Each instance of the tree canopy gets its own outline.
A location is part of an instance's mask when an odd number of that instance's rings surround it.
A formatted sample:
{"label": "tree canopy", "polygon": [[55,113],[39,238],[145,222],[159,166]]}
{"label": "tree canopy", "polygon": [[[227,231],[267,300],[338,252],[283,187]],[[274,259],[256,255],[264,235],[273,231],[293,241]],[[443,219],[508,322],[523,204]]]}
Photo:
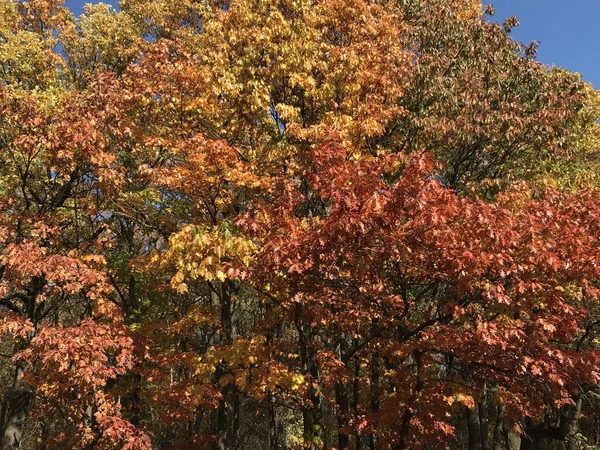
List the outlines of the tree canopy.
{"label": "tree canopy", "polygon": [[517,20],[493,23],[493,7],[469,0],[121,0],[118,10],[106,4],[89,4],[78,18],[59,0],[0,0],[0,437],[3,450],[81,449],[346,450],[468,449],[473,450],[578,450],[600,448],[600,191],[598,158],[600,95],[577,74],[536,62],[536,45],[514,42],[510,33]]}

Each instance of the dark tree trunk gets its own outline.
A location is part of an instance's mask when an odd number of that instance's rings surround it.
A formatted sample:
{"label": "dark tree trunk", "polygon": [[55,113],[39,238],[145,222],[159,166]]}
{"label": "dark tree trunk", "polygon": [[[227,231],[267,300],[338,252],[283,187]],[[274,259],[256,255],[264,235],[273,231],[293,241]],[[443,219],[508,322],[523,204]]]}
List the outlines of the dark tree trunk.
{"label": "dark tree trunk", "polygon": [[269,393],[268,398],[269,429],[269,446],[270,450],[279,450],[279,439],[277,425],[276,408],[274,399],[273,394]]}
{"label": "dark tree trunk", "polygon": [[[266,401],[266,405],[268,413],[269,441],[269,450],[279,450],[279,435],[277,419],[276,398],[274,394],[271,390],[267,390]],[[271,345],[278,330],[273,328],[266,329],[266,335],[267,345]],[[268,311],[269,306],[266,306],[265,314]]]}
{"label": "dark tree trunk", "polygon": [[[357,357],[354,366],[353,396],[353,408],[355,416],[358,416],[360,412],[359,410],[360,398],[360,359]],[[355,446],[356,450],[363,450],[364,446],[362,436],[362,432],[358,429],[355,434],[355,438],[356,442]]]}
{"label": "dark tree trunk", "polygon": [[537,440],[536,436],[530,435],[523,435],[525,436],[521,436],[520,449],[521,450],[537,450],[538,446]]}
{"label": "dark tree trunk", "polygon": [[[335,388],[336,401],[338,410],[337,418],[338,424],[338,450],[345,450],[349,448],[349,436],[348,431],[350,402],[348,384],[345,382],[337,382]],[[337,349],[338,357],[342,362],[347,363],[347,342],[344,336],[342,335]]]}
{"label": "dark tree trunk", "polygon": [[338,422],[338,450],[345,450],[349,448],[349,437],[347,429],[348,425],[349,401],[348,391],[346,383],[337,382],[336,385],[336,401],[339,409],[337,418]]}
{"label": "dark tree trunk", "polygon": [[466,412],[467,416],[468,428],[468,450],[481,450],[481,424],[479,414],[479,405],[475,404],[473,408],[467,408]]}
{"label": "dark tree trunk", "polygon": [[323,438],[321,399],[317,391],[312,384],[318,382],[319,378],[319,369],[317,364],[313,357],[310,344],[310,337],[302,318],[303,312],[302,304],[298,304],[296,308],[296,325],[298,333],[298,339],[300,350],[300,354],[302,374],[312,381],[308,388],[308,394],[309,404],[302,407],[304,441],[308,444],[311,449],[316,447],[314,444],[315,441]]}
{"label": "dark tree trunk", "polygon": [[504,406],[498,406],[498,411],[495,425],[494,429],[493,440],[493,450],[501,450],[505,447],[501,444],[503,440],[504,424],[502,420],[502,415],[504,410]]}
{"label": "dark tree trunk", "polygon": [[416,377],[417,377],[412,396],[408,400],[402,417],[398,439],[398,442],[394,445],[393,450],[407,450],[409,449],[407,441],[410,429],[410,423],[413,414],[411,410],[411,407],[417,399],[417,398],[424,387],[424,382],[421,376],[421,353],[418,351],[413,352],[413,357],[417,370]]}
{"label": "dark tree trunk", "polygon": [[489,433],[488,404],[488,396],[487,387],[484,383],[482,401],[478,405],[480,427],[481,441],[481,450],[490,450]]}
{"label": "dark tree trunk", "polygon": [[[217,413],[216,429],[216,433],[217,440],[214,447],[219,450],[230,450],[236,447],[239,436],[239,397],[235,387],[234,383],[230,382],[223,387],[221,391],[222,397],[220,401]],[[236,331],[233,319],[232,303],[232,299],[234,287],[232,281],[226,281],[220,285],[220,295],[216,295],[217,299],[220,303],[221,343],[227,345],[231,345],[235,339]],[[217,370],[217,380],[229,373],[229,369],[225,360]]]}
{"label": "dark tree trunk", "polygon": [[[370,406],[372,415],[376,415],[379,411],[380,403],[379,404],[380,392],[380,384],[381,364],[379,352],[374,351],[372,356],[371,375],[371,399]],[[374,336],[379,336],[379,326],[378,319],[372,319],[372,332]],[[374,434],[372,432],[369,437],[369,450],[376,450],[376,442]]]}

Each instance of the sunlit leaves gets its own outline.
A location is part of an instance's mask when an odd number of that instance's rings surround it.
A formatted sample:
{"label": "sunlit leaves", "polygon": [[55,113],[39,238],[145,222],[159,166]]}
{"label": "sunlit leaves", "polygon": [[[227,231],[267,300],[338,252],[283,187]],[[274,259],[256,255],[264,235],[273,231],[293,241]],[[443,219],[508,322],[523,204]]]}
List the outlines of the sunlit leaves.
{"label": "sunlit leaves", "polygon": [[250,240],[242,236],[237,236],[226,230],[205,230],[200,227],[189,226],[172,236],[169,243],[169,251],[165,254],[156,253],[153,258],[158,267],[163,270],[169,270],[167,264],[172,264],[177,271],[171,280],[172,287],[181,292],[187,291],[186,280],[195,280],[202,279],[207,281],[246,278],[248,267],[253,260],[257,250],[256,245]]}
{"label": "sunlit leaves", "polygon": [[22,413],[39,425],[41,442],[50,448],[186,448],[216,445],[225,448],[255,448],[243,435],[271,429],[271,449],[294,443],[321,446],[337,432],[340,448],[372,442],[371,448],[446,448],[459,431],[460,415],[486,401],[498,409],[499,424],[542,419],[546,411],[570,405],[574,396],[598,382],[597,325],[600,244],[598,193],[579,189],[597,187],[598,95],[578,75],[534,62],[535,46],[525,47],[510,40],[513,18],[502,27],[485,20],[480,1],[262,0],[207,1],[127,0],[117,10],[104,4],[88,5],[77,19],[58,0],[3,1],[0,9],[0,331],[8,357],[5,372],[21,380],[31,401]]}

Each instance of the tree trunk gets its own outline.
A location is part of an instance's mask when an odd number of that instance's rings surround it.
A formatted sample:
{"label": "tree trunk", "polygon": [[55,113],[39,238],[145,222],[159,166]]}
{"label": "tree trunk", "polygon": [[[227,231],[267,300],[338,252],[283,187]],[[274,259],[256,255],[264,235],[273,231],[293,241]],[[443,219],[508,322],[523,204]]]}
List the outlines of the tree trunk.
{"label": "tree trunk", "polygon": [[[353,394],[353,408],[355,416],[359,416],[360,392],[360,359],[356,358],[354,369]],[[361,430],[357,430],[355,434],[355,438],[356,442],[355,446],[356,450],[363,450],[364,446]]]}
{"label": "tree trunk", "polygon": [[577,437],[579,430],[579,417],[581,413],[582,403],[582,399],[580,396],[577,400],[572,416],[569,421],[567,427],[567,435],[565,445],[567,450],[582,450],[582,445],[580,441]]}
{"label": "tree trunk", "polygon": [[308,396],[309,404],[302,407],[304,442],[308,444],[310,449],[318,448],[317,443],[323,439],[322,415],[321,410],[321,400],[319,395],[312,383],[318,382],[319,376],[318,366],[312,357],[308,333],[302,319],[302,305],[298,304],[296,308],[296,322],[300,352],[302,374],[310,380],[308,391]]}
{"label": "tree trunk", "polygon": [[[216,434],[217,440],[214,447],[219,450],[230,450],[236,447],[239,431],[239,398],[233,382],[231,382],[222,387],[221,392],[222,397],[220,401],[217,413]],[[231,281],[226,281],[220,285],[220,295],[214,295],[220,303],[220,320],[222,333],[220,340],[221,344],[231,345],[235,339],[236,329],[233,320],[232,304],[233,284]],[[217,370],[217,380],[229,373],[229,369],[225,360]]]}
{"label": "tree trunk", "polygon": [[505,436],[506,446],[507,450],[518,450],[522,448],[523,442],[523,437],[518,434],[511,429],[505,425]]}
{"label": "tree trunk", "polygon": [[349,448],[349,437],[347,429],[348,425],[349,400],[347,384],[339,381],[336,385],[336,401],[338,408],[338,413],[337,417],[338,425],[338,450],[345,450]]}
{"label": "tree trunk", "polygon": [[[346,382],[337,382],[335,388],[336,401],[338,411],[337,415],[338,427],[338,450],[345,450],[349,448],[348,420],[350,403],[348,386]],[[347,363],[347,343],[345,336],[341,335],[337,348],[338,357],[340,361]]]}
{"label": "tree trunk", "polygon": [[480,427],[481,443],[481,450],[489,450],[490,446],[489,437],[489,431],[488,408],[488,398],[487,387],[484,382],[482,399],[478,406]]}
{"label": "tree trunk", "polygon": [[[0,420],[0,435],[2,439],[2,450],[14,450],[21,449],[21,444],[23,432],[23,426],[27,418],[33,398],[32,388],[23,378],[25,370],[28,368],[28,363],[21,361],[17,361],[15,366],[12,386],[4,398]],[[37,300],[45,285],[45,278],[36,276],[31,279],[27,289],[27,301],[25,307],[25,312],[27,317],[33,324],[37,324],[37,317],[39,309],[43,307],[43,302],[38,304]],[[15,353],[26,348],[27,344],[34,337],[30,335],[26,341],[22,341],[16,345]]]}
{"label": "tree trunk", "polygon": [[467,408],[468,436],[468,450],[481,450],[481,426],[479,414],[479,404],[475,404],[473,408]]}
{"label": "tree trunk", "polygon": [[413,357],[417,370],[416,377],[417,377],[412,396],[408,400],[402,417],[398,441],[392,450],[405,450],[409,449],[407,442],[407,439],[409,435],[410,427],[410,422],[413,415],[411,408],[414,403],[417,399],[424,386],[424,382],[421,376],[421,353],[418,351],[413,351]]}
{"label": "tree trunk", "polygon": [[5,399],[3,423],[2,450],[14,450],[21,449],[21,444],[23,432],[23,426],[26,420],[29,409],[33,396],[29,385],[23,380],[23,374],[26,368],[26,363],[19,361],[16,365],[12,387]]}
{"label": "tree trunk", "polygon": [[524,435],[520,437],[520,444],[519,449],[522,450],[537,450],[538,445],[537,444],[537,440],[534,436],[528,435]]}
{"label": "tree trunk", "polygon": [[[380,383],[381,366],[380,356],[378,350],[373,352],[371,367],[371,402],[370,406],[372,415],[376,415],[379,411],[380,403],[379,405],[380,391]],[[372,319],[372,332],[374,336],[379,336],[379,326],[378,319]],[[371,432],[369,439],[369,450],[376,450],[376,442],[374,434]]]}
{"label": "tree trunk", "polygon": [[276,408],[273,394],[269,392],[268,397],[268,403],[269,425],[269,450],[279,450],[279,440],[277,427]]}
{"label": "tree trunk", "polygon": [[498,411],[495,425],[494,429],[493,440],[493,450],[503,450],[504,446],[502,445],[504,428],[504,424],[502,420],[503,410],[504,412],[504,406],[498,406]]}

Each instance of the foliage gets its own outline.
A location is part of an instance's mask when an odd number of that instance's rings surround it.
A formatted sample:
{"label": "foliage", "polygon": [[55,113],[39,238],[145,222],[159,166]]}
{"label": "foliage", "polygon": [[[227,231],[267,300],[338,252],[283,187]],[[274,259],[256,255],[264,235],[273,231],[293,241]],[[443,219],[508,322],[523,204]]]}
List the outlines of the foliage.
{"label": "foliage", "polygon": [[597,442],[599,362],[600,198],[597,188],[598,93],[574,73],[535,62],[536,44],[522,45],[511,40],[514,17],[499,26],[490,17],[494,10],[472,0],[237,0],[227,1],[123,0],[117,10],[105,4],[88,5],[77,18],[58,0],[0,0],[0,433],[3,449],[224,449],[249,448],[426,449],[465,448],[472,450],[526,448],[583,448]]}

